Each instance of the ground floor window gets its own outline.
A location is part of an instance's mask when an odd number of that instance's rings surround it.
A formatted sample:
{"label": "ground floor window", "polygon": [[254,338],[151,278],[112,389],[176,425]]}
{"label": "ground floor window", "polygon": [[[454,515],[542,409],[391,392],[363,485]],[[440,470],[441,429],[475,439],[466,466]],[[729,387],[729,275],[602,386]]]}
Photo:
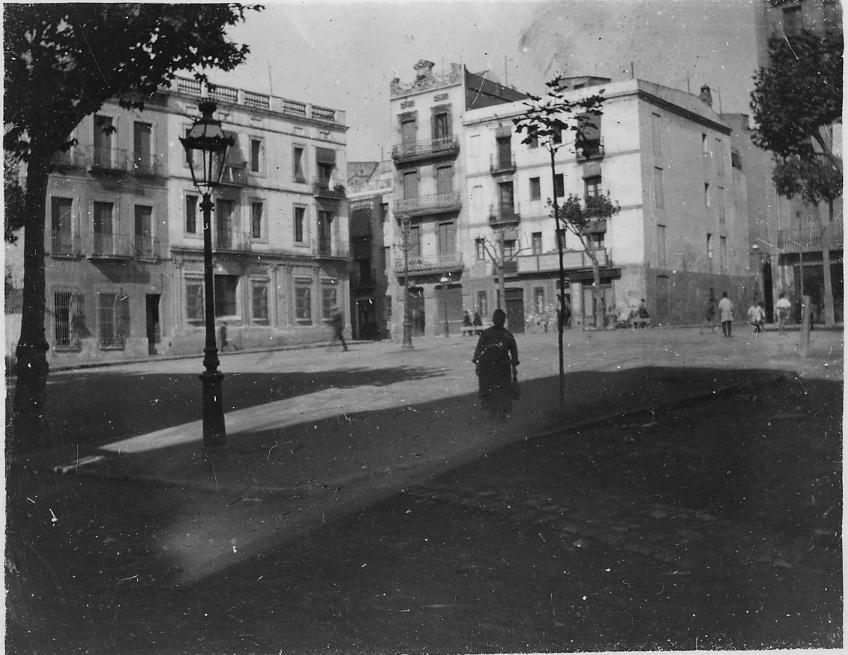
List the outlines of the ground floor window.
{"label": "ground floor window", "polygon": [[322,320],[326,321],[330,320],[333,307],[339,306],[338,299],[338,280],[334,279],[322,279],[321,288]]}
{"label": "ground floor window", "polygon": [[237,315],[237,298],[238,276],[226,275],[214,275],[214,295],[215,313],[216,317],[221,316],[233,316]]}
{"label": "ground floor window", "polygon": [[267,324],[269,319],[269,311],[268,294],[269,284],[268,280],[251,280],[251,321],[258,323],[263,323]]}
{"label": "ground floor window", "polygon": [[202,279],[198,278],[190,278],[185,280],[186,314],[186,320],[190,322],[199,322],[203,321],[204,315],[204,284]]}
{"label": "ground floor window", "polygon": [[73,290],[62,290],[54,292],[54,348],[79,348],[79,333],[78,326],[82,323],[81,312],[81,305],[77,292]]}
{"label": "ground floor window", "polygon": [[312,301],[311,297],[312,281],[310,278],[295,278],[295,322],[302,325],[312,325]]}
{"label": "ground floor window", "polygon": [[477,291],[477,297],[476,310],[480,313],[481,319],[485,319],[488,317],[489,311],[488,295],[486,291]]}
{"label": "ground floor window", "polygon": [[98,341],[100,349],[123,349],[125,345],[125,339],[129,331],[129,298],[120,292],[98,292]]}

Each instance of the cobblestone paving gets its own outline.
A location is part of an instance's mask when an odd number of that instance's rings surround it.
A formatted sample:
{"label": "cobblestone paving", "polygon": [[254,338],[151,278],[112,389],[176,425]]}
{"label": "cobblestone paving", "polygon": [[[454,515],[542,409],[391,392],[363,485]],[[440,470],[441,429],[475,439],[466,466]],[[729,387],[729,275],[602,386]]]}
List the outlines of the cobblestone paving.
{"label": "cobblestone paving", "polygon": [[572,549],[600,547],[637,553],[667,564],[678,573],[746,564],[761,564],[784,568],[819,568],[812,548],[818,535],[811,535],[809,539],[780,539],[763,537],[734,522],[704,512],[657,503],[636,493],[588,495],[575,488],[561,497],[515,493],[451,485],[428,485],[405,491],[420,503],[446,503],[474,510],[504,515],[519,523],[536,525],[560,539]]}

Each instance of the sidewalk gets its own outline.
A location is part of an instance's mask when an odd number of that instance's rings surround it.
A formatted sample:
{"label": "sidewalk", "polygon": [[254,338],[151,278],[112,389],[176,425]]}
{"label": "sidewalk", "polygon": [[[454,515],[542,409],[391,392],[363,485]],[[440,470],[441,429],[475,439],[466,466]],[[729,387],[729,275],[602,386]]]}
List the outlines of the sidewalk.
{"label": "sidewalk", "polygon": [[[201,576],[232,562],[231,536],[250,534],[248,541],[240,537],[239,558],[259,552],[272,543],[431,479],[438,474],[512,443],[576,429],[632,415],[648,421],[656,411],[693,400],[768,385],[780,371],[797,371],[799,380],[809,376],[841,380],[842,334],[818,332],[809,359],[798,360],[795,339],[773,335],[754,341],[749,333],[727,340],[698,329],[674,331],[651,330],[565,333],[566,403],[559,411],[556,333],[519,335],[523,395],[508,425],[493,424],[476,406],[476,380],[470,360],[473,338],[418,338],[411,352],[391,343],[360,344],[347,353],[324,348],[294,353],[247,353],[226,359],[225,370],[241,369],[224,380],[224,394],[232,383],[272,369],[281,377],[306,369],[306,376],[336,375],[335,383],[278,400],[227,412],[228,446],[204,462],[201,446],[201,421],[193,420],[105,444],[92,453],[54,464],[60,472],[174,485],[215,492],[225,501],[219,507],[220,520],[207,535],[193,535],[192,544],[183,544],[191,562],[186,575]],[[157,366],[149,363],[125,367],[124,375],[149,375]],[[189,364],[183,361],[170,365],[181,373]]]}

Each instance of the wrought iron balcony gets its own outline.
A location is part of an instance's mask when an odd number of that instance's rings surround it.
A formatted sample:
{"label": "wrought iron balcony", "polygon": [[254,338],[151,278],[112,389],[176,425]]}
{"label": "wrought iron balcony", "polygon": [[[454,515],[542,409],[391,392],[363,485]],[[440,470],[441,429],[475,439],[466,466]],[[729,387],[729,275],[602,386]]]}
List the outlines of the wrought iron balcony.
{"label": "wrought iron balcony", "polygon": [[450,192],[452,193],[433,194],[407,199],[401,199],[395,200],[394,210],[397,217],[409,217],[443,213],[457,211],[461,210],[461,197],[459,192]]}
{"label": "wrought iron balcony", "polygon": [[315,255],[316,259],[323,260],[346,260],[350,259],[349,250],[341,244],[329,240],[317,238],[313,241]]}
{"label": "wrought iron balcony", "polygon": [[109,260],[112,259],[119,260],[130,259],[133,255],[132,245],[129,238],[125,235],[112,233],[103,233],[93,232],[93,249],[89,259]]}
{"label": "wrought iron balcony", "polygon": [[455,157],[459,151],[459,142],[457,136],[451,136],[429,139],[406,142],[394,145],[392,151],[392,158],[397,163],[411,162],[436,157]]}
{"label": "wrought iron balcony", "polygon": [[163,173],[162,167],[158,157],[150,154],[146,155],[139,155],[135,154],[130,162],[130,172],[141,177],[152,177],[161,176]]}
{"label": "wrought iron balcony", "polygon": [[159,238],[142,235],[135,235],[134,244],[134,253],[136,258],[142,260],[149,260],[154,261],[160,258]]}
{"label": "wrought iron balcony", "polygon": [[840,216],[828,226],[818,225],[813,225],[803,228],[783,229],[778,232],[777,244],[779,249],[785,252],[799,252],[818,251],[822,250],[824,230],[828,228],[830,239],[830,249],[838,249],[844,246],[843,221]]}
{"label": "wrought iron balcony", "polygon": [[[532,273],[558,271],[559,266],[559,256],[557,252],[549,252],[542,254],[520,255],[517,258],[518,273]],[[563,269],[582,269],[591,268],[592,264],[591,259],[584,250],[566,250],[563,254]],[[606,249],[600,248],[594,251],[597,257],[600,266],[606,267],[611,265],[609,254]]]}
{"label": "wrought iron balcony", "polygon": [[493,175],[513,174],[517,168],[514,156],[492,155],[490,158],[490,173]]}
{"label": "wrought iron balcony", "polygon": [[489,212],[489,226],[495,228],[516,226],[520,221],[520,213],[518,207],[501,206],[491,205]]}
{"label": "wrought iron balcony", "polygon": [[63,230],[53,230],[51,234],[51,246],[50,255],[56,257],[72,257],[81,255],[80,238],[79,234],[71,234],[71,232]]}
{"label": "wrought iron balcony", "polygon": [[344,199],[346,197],[345,186],[334,184],[329,180],[317,178],[312,181],[312,195],[317,198],[322,198],[334,200]]}
{"label": "wrought iron balcony", "polygon": [[600,141],[588,141],[581,146],[583,147],[576,147],[576,158],[578,162],[602,159],[605,157],[605,149],[603,143]]}
{"label": "wrought iron balcony", "polygon": [[123,172],[127,170],[127,153],[125,149],[95,147],[92,152],[90,168],[90,172]]}
{"label": "wrought iron balcony", "polygon": [[90,162],[91,156],[82,149],[77,147],[74,147],[64,152],[57,152],[54,156],[52,162],[55,167],[59,169],[68,168],[85,168]]}
{"label": "wrought iron balcony", "polygon": [[247,166],[246,162],[241,162],[237,163],[229,163],[225,164],[221,182],[222,185],[231,186],[246,186],[248,183]]}
{"label": "wrought iron balcony", "polygon": [[248,233],[237,232],[230,229],[221,229],[213,232],[213,240],[212,247],[213,251],[220,253],[242,253],[251,251],[251,239]]}

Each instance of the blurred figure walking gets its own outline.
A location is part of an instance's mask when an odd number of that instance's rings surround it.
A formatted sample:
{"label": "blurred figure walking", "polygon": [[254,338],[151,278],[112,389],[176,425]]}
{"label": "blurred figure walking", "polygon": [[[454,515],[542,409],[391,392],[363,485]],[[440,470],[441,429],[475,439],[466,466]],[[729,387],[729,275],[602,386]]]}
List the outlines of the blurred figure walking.
{"label": "blurred figure walking", "polygon": [[515,370],[519,363],[515,337],[505,328],[506,314],[502,309],[496,309],[492,316],[492,327],[484,330],[478,340],[472,360],[475,365],[479,383],[479,395],[482,405],[492,416],[507,421],[512,408],[512,402],[515,396]]}

